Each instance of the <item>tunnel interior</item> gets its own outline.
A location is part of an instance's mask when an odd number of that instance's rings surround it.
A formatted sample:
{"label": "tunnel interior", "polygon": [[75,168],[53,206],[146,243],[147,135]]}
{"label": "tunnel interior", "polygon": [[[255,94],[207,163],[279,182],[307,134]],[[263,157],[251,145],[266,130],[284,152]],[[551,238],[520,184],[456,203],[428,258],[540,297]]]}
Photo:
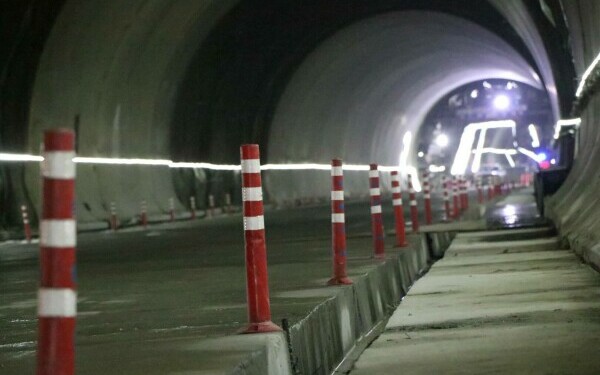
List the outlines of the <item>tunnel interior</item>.
{"label": "tunnel interior", "polygon": [[[78,153],[83,156],[148,158],[238,164],[240,143],[260,143],[264,163],[327,163],[335,156],[356,164],[399,165],[405,172],[418,166],[416,136],[428,113],[440,99],[460,86],[487,79],[507,79],[546,91],[555,120],[567,107],[559,97],[569,97],[571,77],[556,74],[570,70],[555,57],[563,54],[559,28],[548,30],[549,19],[538,4],[494,1],[473,3],[469,1],[358,1],[231,1],[211,2],[143,0],[124,3],[96,1],[37,4],[20,12],[26,14],[46,14],[51,27],[37,31],[39,59],[29,69],[30,90],[26,100],[28,119],[21,119],[22,152],[38,154],[41,130],[53,126],[73,127],[77,129]],[[239,174],[204,170],[172,170],[166,167],[81,165],[78,171],[78,215],[80,222],[103,220],[113,200],[124,217],[134,217],[139,210],[139,202],[146,199],[151,213],[166,212],[168,199],[176,196],[180,207],[189,205],[189,197],[194,195],[202,208],[211,192],[221,202],[226,191],[239,200]],[[269,201],[278,202],[306,197],[327,197],[329,180],[323,171],[274,171],[265,173],[265,188]],[[38,166],[31,165],[11,172],[21,185],[12,189],[26,192],[17,199],[30,201],[35,207],[40,191]],[[368,182],[357,172],[347,176],[347,193],[351,196],[363,192]],[[551,1],[549,6],[556,11],[557,2]],[[555,16],[553,21],[562,24],[563,20]]]}

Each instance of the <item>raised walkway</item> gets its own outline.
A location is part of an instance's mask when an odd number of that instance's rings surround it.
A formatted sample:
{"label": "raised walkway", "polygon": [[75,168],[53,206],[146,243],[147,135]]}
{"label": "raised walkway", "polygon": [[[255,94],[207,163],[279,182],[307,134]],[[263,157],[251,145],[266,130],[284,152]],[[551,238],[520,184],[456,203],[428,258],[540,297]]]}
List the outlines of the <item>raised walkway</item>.
{"label": "raised walkway", "polygon": [[[513,229],[459,233],[447,251],[444,258],[434,264],[426,276],[417,281],[389,320],[382,334],[363,353],[354,365],[352,375],[377,374],[600,374],[600,274],[582,261],[570,250],[562,247],[552,228],[543,225],[522,229]],[[496,205],[490,212],[502,212],[514,214],[515,208],[527,210],[528,197],[516,195]],[[497,218],[488,218],[489,223],[498,223]]]}

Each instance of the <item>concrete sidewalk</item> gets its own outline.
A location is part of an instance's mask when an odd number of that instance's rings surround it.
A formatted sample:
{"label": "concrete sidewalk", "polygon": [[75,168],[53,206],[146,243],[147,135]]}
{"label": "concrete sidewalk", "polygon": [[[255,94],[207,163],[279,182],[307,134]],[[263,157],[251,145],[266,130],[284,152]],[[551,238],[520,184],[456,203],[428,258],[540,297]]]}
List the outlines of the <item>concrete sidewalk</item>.
{"label": "concrete sidewalk", "polygon": [[366,350],[355,365],[352,375],[371,374],[483,374],[600,374],[600,274],[584,264],[569,250],[560,248],[558,240],[551,229],[542,227],[529,229],[475,232],[457,235],[444,258],[435,264],[427,275],[416,283],[390,319],[383,334]]}

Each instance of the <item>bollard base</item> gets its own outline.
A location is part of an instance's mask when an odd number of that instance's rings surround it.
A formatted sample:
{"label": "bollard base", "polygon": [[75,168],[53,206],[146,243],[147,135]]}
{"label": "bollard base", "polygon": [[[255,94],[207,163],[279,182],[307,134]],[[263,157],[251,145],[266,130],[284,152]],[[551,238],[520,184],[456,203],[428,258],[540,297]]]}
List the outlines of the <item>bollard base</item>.
{"label": "bollard base", "polygon": [[353,284],[352,280],[350,278],[346,277],[332,277],[329,281],[328,279],[327,285],[333,286],[334,285],[349,285]]}
{"label": "bollard base", "polygon": [[264,321],[266,322],[255,323],[251,323],[243,329],[238,332],[241,334],[263,333],[274,332],[278,332],[283,330],[271,321]]}
{"label": "bollard base", "polygon": [[407,247],[409,245],[408,242],[405,242],[401,243],[397,243],[393,246],[396,248],[400,248]]}

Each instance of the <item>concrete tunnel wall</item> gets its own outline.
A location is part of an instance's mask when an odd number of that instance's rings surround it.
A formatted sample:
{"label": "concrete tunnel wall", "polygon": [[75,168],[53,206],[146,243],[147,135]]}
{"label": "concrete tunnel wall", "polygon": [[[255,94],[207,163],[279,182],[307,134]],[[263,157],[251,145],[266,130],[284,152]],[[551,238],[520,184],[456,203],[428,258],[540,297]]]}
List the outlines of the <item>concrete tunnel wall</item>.
{"label": "concrete tunnel wall", "polygon": [[[598,131],[598,122],[600,118],[600,96],[596,91],[592,96],[587,106],[580,115],[582,120],[579,130],[579,150],[573,167],[566,181],[557,193],[547,200],[549,215],[554,221],[563,236],[567,238],[573,248],[587,259],[600,268],[600,224],[598,208],[600,203],[600,194],[598,188],[598,182],[600,178],[600,131]],[[571,34],[571,43],[578,77],[582,76],[584,72],[600,52],[600,25],[598,21],[600,14],[600,3],[592,1],[571,1],[563,3]]]}
{"label": "concrete tunnel wall", "polygon": [[[267,116],[238,135],[238,123],[259,120],[243,117],[230,124],[216,122],[207,138],[189,127],[196,119],[178,118],[180,104],[201,108],[204,103],[186,99],[181,93],[200,77],[192,68],[208,47],[212,33],[223,19],[231,18],[230,12],[246,15],[247,22],[253,23],[252,3],[235,1],[143,0],[123,2],[71,0],[66,2],[45,45],[37,73],[31,101],[27,151],[37,154],[42,130],[53,125],[71,127],[78,118],[79,152],[82,156],[168,158],[198,161],[235,162],[240,141],[260,142],[263,147],[263,159],[269,162],[329,162],[332,156],[342,156],[347,162],[397,164],[402,135],[407,130],[415,131],[429,108],[448,91],[472,80],[491,78],[508,78],[539,86],[551,82],[551,74],[544,70],[539,71],[543,82],[538,79],[531,64],[546,58],[537,54],[529,61],[507,43],[482,27],[452,16],[433,13],[392,13],[366,19],[360,14],[345,15],[332,12],[333,19],[341,19],[349,26],[341,31],[325,30],[304,47],[288,43],[284,48],[300,50],[292,53],[300,66],[289,63],[291,75],[274,99],[272,120]],[[139,201],[146,199],[151,214],[166,212],[168,197],[178,196],[185,205],[189,195],[195,194],[200,205],[205,199],[209,176],[203,171],[174,171],[162,167],[100,166],[80,165],[78,171],[78,219],[83,222],[106,220],[110,201],[116,201],[121,217],[134,217],[139,211]],[[328,174],[321,172],[273,172],[265,174],[265,187],[270,199],[281,200],[310,196],[328,196]],[[32,202],[37,202],[40,192],[38,167],[31,165],[26,169],[26,186]],[[347,188],[351,194],[364,193],[367,181],[359,172],[348,176]],[[237,189],[236,176],[216,174],[226,189]],[[217,65],[233,57],[223,52],[224,43],[217,38],[212,52],[223,53]],[[530,25],[521,36],[526,41],[536,28]],[[256,71],[282,68],[258,64]],[[381,9],[386,10],[390,2],[376,2]],[[181,138],[197,141],[199,136],[201,143],[185,143]],[[255,62],[246,49],[244,59]],[[177,127],[186,119],[188,127]],[[262,54],[276,48],[270,45]],[[234,26],[230,31],[236,42]],[[421,73],[424,79],[414,80]]]}
{"label": "concrete tunnel wall", "polygon": [[[29,137],[29,152],[38,153],[42,130],[54,126],[73,127],[75,116],[79,117],[78,147],[80,156],[128,157],[170,159],[169,123],[177,90],[189,60],[216,21],[233,5],[236,1],[125,1],[73,1],[66,2],[46,44],[39,66],[31,103]],[[139,213],[140,201],[146,199],[150,214],[168,211],[168,198],[176,196],[174,181],[190,180],[200,187],[205,181],[202,173],[185,176],[173,176],[187,172],[173,171],[166,167],[80,165],[77,172],[77,212],[79,221],[106,220],[110,202],[115,201],[121,218],[127,219]],[[36,165],[27,169],[26,182],[31,197],[40,196],[39,172]],[[205,198],[199,190],[197,200],[201,204]]]}
{"label": "concrete tunnel wall", "polygon": [[[332,157],[341,157],[348,164],[366,164],[373,162],[383,165],[398,165],[404,136],[408,130],[413,134],[410,150],[415,150],[416,133],[424,118],[435,103],[452,90],[473,81],[495,78],[515,80],[541,88],[541,83],[528,63],[508,44],[492,33],[479,26],[453,16],[428,12],[403,12],[383,15],[362,21],[340,31],[327,40],[308,56],[293,76],[277,107],[270,130],[269,158],[272,163],[289,163],[308,162],[329,163]],[[328,173],[313,172],[311,176],[290,172],[267,174],[267,185],[271,195],[280,200],[306,196],[327,196],[330,183]],[[368,191],[368,179],[364,173],[350,172],[346,174],[345,189],[350,195]],[[415,153],[411,152],[410,165],[416,166]]]}

